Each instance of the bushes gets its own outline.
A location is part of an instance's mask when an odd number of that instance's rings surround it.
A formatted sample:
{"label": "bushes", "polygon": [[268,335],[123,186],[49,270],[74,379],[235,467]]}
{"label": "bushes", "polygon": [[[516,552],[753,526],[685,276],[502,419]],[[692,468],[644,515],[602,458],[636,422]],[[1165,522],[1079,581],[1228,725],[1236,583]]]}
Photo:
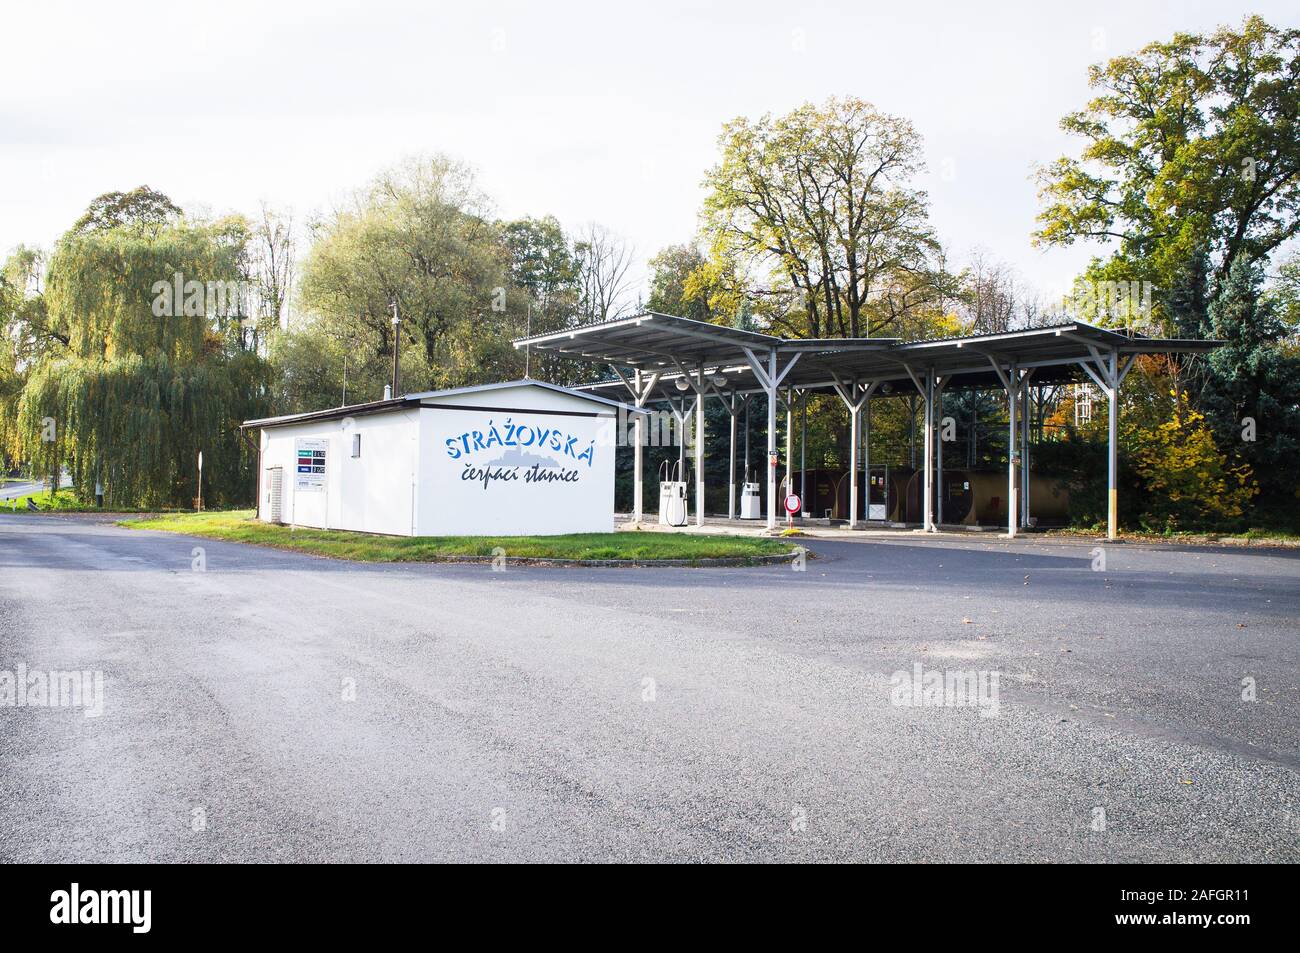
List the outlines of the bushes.
{"label": "bushes", "polygon": [[1186,410],[1173,418],[1152,428],[1130,423],[1123,427],[1124,443],[1132,457],[1132,467],[1142,483],[1142,505],[1138,520],[1143,529],[1156,532],[1168,532],[1195,528],[1202,529],[1235,530],[1244,528],[1243,518],[1251,499],[1258,491],[1248,464],[1232,464],[1217,447],[1203,415],[1191,410]]}

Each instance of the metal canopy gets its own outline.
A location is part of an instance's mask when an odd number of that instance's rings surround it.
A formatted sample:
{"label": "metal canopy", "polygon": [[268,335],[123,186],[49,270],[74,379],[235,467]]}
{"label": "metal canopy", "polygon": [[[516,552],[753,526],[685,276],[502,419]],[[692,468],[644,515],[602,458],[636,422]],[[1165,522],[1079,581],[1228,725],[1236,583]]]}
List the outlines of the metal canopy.
{"label": "metal canopy", "polygon": [[[997,381],[991,364],[1029,368],[1061,367],[1064,373],[1035,375],[1039,379],[1080,380],[1076,362],[1114,351],[1122,356],[1165,353],[1204,353],[1220,345],[1215,341],[1130,336],[1079,321],[1053,326],[992,334],[910,342],[886,338],[825,339],[791,339],[647,311],[636,316],[515,340],[515,348],[533,347],[596,363],[662,373],[650,399],[672,398],[676,379],[688,370],[693,378],[702,364],[706,369],[706,381],[720,369],[728,379],[727,390],[763,390],[749,363],[750,357],[775,352],[782,358],[801,357],[783,380],[784,387],[830,389],[838,379],[902,384],[910,383],[910,373],[933,370],[953,387],[984,386]],[[622,386],[621,379],[588,384],[581,389],[596,391]]]}
{"label": "metal canopy", "polygon": [[[850,529],[856,526],[858,424],[865,411],[869,431],[871,395],[919,394],[922,399],[924,442],[924,528],[933,531],[934,470],[942,471],[942,446],[936,447],[936,409],[945,390],[967,388],[1002,389],[1008,401],[1008,535],[1015,536],[1019,521],[1018,502],[1029,516],[1018,439],[1028,447],[1027,415],[1020,412],[1029,388],[1085,379],[1097,385],[1108,400],[1108,536],[1115,539],[1118,523],[1118,398],[1120,386],[1139,354],[1205,353],[1223,342],[1131,336],[1077,321],[1041,328],[913,342],[876,338],[798,340],[649,312],[635,316],[517,340],[516,348],[533,347],[612,367],[618,379],[584,386],[589,393],[629,391],[639,408],[656,401],[680,401],[684,417],[687,396],[692,398],[696,433],[696,522],[703,526],[704,401],[710,394],[725,399],[731,417],[733,472],[736,395],[757,391],[767,395],[767,527],[776,529],[776,404],[786,391],[786,481],[791,475],[792,391],[833,390],[849,410],[851,429]],[[634,518],[639,524],[642,513],[642,421],[636,419]],[[734,478],[728,514],[734,516]]]}
{"label": "metal canopy", "polygon": [[574,328],[570,330],[522,338],[513,342],[516,348],[531,347],[589,361],[647,369],[670,367],[677,361],[693,366],[702,362],[710,366],[745,361],[745,348],[765,352],[784,343],[779,337],[653,312],[645,312],[634,316]]}
{"label": "metal canopy", "polygon": [[[773,348],[781,355],[800,353],[802,358],[789,372],[781,384],[797,389],[830,390],[839,382],[875,382],[881,385],[878,395],[915,392],[909,369],[919,376],[932,370],[945,381],[945,390],[1000,388],[1001,384],[993,364],[1004,368],[1014,364],[1022,369],[1036,368],[1035,383],[1045,385],[1089,380],[1078,362],[1115,351],[1122,355],[1207,352],[1220,344],[1215,341],[1132,337],[1078,321],[1062,325],[995,334],[912,342],[889,339],[854,339],[790,340],[770,338],[763,351]],[[743,357],[733,364],[706,362],[704,381],[716,393],[761,393],[766,392]],[[676,383],[685,377],[681,370],[662,371],[646,402],[665,401],[683,396]],[[577,389],[614,394],[626,392],[625,381],[616,378],[583,385]],[[688,364],[689,378],[695,378],[698,359]],[[721,376],[726,384],[712,384]]]}

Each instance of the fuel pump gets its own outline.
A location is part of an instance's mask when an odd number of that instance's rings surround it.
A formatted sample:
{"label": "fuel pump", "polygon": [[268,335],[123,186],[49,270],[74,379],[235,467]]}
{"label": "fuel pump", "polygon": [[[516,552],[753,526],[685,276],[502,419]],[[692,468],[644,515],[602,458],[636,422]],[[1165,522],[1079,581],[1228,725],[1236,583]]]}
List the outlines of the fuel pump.
{"label": "fuel pump", "polygon": [[752,473],[747,470],[745,475],[740,502],[740,519],[762,519],[760,484],[752,478]]}
{"label": "fuel pump", "polygon": [[687,481],[682,462],[664,460],[660,468],[660,487],[658,523],[676,527],[685,526],[688,521],[687,490]]}

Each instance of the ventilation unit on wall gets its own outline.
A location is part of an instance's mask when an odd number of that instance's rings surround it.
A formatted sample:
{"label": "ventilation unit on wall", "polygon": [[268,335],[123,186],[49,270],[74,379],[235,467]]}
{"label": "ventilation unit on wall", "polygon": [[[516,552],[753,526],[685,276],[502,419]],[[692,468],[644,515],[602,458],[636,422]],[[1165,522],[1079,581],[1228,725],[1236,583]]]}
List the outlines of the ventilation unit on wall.
{"label": "ventilation unit on wall", "polygon": [[268,510],[269,520],[275,523],[282,523],[283,475],[283,467],[269,468]]}

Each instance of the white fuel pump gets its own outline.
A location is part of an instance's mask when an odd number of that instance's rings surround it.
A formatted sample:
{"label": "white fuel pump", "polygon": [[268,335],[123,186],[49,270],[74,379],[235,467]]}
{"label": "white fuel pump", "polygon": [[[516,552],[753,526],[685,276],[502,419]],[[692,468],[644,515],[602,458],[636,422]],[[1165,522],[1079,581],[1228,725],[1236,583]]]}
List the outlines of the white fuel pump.
{"label": "white fuel pump", "polygon": [[747,470],[746,479],[742,488],[740,503],[740,519],[762,519],[760,489],[759,483],[751,480],[751,475]]}
{"label": "white fuel pump", "polygon": [[687,484],[681,462],[665,461],[660,466],[659,524],[678,527],[684,526],[688,523]]}

